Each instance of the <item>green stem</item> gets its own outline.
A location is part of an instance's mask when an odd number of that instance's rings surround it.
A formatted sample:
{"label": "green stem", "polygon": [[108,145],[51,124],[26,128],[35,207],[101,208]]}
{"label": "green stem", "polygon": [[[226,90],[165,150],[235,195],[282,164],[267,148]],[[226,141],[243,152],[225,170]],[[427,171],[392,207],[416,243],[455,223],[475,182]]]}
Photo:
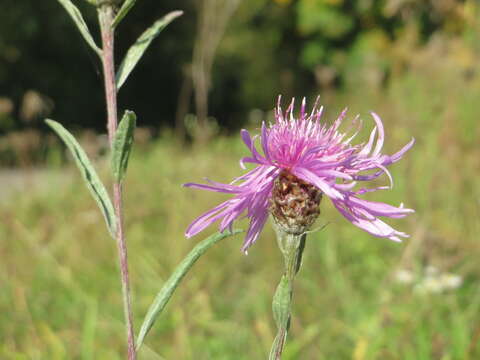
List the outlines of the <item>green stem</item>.
{"label": "green stem", "polygon": [[269,356],[269,360],[280,360],[281,358],[290,324],[294,279],[300,268],[301,264],[303,251],[305,246],[306,234],[298,235],[288,234],[284,232],[276,226],[275,227],[279,246],[284,256],[285,266],[285,270],[274,295],[272,303],[272,308],[274,317],[277,327],[277,334],[272,345]]}

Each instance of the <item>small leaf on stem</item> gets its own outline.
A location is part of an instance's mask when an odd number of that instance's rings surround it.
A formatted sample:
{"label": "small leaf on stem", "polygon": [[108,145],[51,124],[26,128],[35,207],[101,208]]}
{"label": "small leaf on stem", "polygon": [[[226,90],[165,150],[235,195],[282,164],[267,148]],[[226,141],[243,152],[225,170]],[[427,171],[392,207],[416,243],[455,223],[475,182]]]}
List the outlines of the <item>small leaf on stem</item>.
{"label": "small leaf on stem", "polygon": [[182,15],[183,11],[173,11],[158,20],[137,39],[135,43],[131,46],[121,64],[119,68],[116,76],[117,90],[119,90],[124,83],[131,72],[137,64],[151,43],[160,33],[164,28],[176,18]]}
{"label": "small leaf on stem", "polygon": [[126,110],[115,133],[115,135],[112,146],[112,153],[111,162],[113,175],[116,182],[121,183],[125,175],[128,165],[129,157],[132,149],[134,138],[134,132],[136,124],[136,116],[133,111]]}
{"label": "small leaf on stem", "polygon": [[285,327],[288,322],[290,315],[291,300],[292,288],[292,282],[287,276],[283,275],[278,285],[273,298],[272,305],[273,314],[275,322],[278,328]]}
{"label": "small leaf on stem", "polygon": [[219,241],[230,236],[240,233],[243,230],[234,230],[231,232],[215,233],[195,246],[191,251],[177,267],[158,293],[150,307],[143,321],[137,340],[137,351],[139,350],[146,336],[156,320],[159,316],[173,294],[182,279],[198,259],[202,255],[212,246]]}
{"label": "small leaf on stem", "polygon": [[113,22],[112,27],[115,28],[128,13],[135,4],[137,0],[125,0],[117,14]]}
{"label": "small leaf on stem", "polygon": [[61,5],[63,6],[75,23],[81,34],[90,47],[101,57],[102,51],[96,44],[80,11],[70,0],[58,0]]}
{"label": "small leaf on stem", "polygon": [[88,188],[103,214],[109,231],[112,237],[115,238],[116,230],[116,218],[113,206],[107,191],[97,174],[84,150],[81,147],[72,134],[67,131],[61,124],[53,120],[47,119],[46,122],[59,136],[64,142],[71,153],[83,177]]}

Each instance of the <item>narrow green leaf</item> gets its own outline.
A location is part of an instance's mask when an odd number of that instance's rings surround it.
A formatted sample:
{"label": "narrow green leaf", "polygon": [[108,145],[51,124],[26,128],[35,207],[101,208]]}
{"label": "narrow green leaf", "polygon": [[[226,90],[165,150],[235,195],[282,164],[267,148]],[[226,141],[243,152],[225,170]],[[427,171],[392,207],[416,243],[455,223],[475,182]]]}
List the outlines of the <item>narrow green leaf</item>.
{"label": "narrow green leaf", "polygon": [[128,13],[135,4],[137,0],[125,0],[117,14],[113,22],[112,27],[115,28]]}
{"label": "narrow green leaf", "polygon": [[118,182],[122,181],[125,175],[128,166],[128,162],[134,139],[134,132],[136,124],[136,116],[133,111],[126,110],[116,132],[112,147],[112,153],[111,162],[114,179]]}
{"label": "narrow green leaf", "polygon": [[61,5],[63,6],[75,23],[81,34],[85,40],[94,51],[100,56],[102,52],[100,48],[96,44],[87,26],[86,22],[85,22],[79,9],[69,0],[58,0]]}
{"label": "narrow green leaf", "polygon": [[115,238],[116,230],[116,218],[113,206],[109,197],[108,193],[89,160],[86,154],[74,137],[59,123],[53,120],[47,119],[46,122],[59,136],[64,142],[71,153],[85,181],[88,188],[103,214],[108,228],[111,235]]}
{"label": "narrow green leaf", "polygon": [[146,336],[156,320],[159,316],[173,294],[179,283],[201,255],[202,255],[212,246],[221,240],[239,233],[243,230],[233,230],[233,232],[216,233],[196,245],[191,251],[177,267],[169,278],[165,283],[151,305],[141,327],[137,340],[137,352],[141,346]]}
{"label": "narrow green leaf", "polygon": [[174,11],[169,13],[157,21],[139,37],[135,43],[131,46],[121,64],[116,75],[117,89],[120,89],[133,69],[137,64],[151,43],[160,33],[166,26],[176,18],[182,15],[183,11]]}
{"label": "narrow green leaf", "polygon": [[292,291],[292,283],[288,276],[283,275],[278,285],[273,298],[272,307],[274,319],[278,329],[278,331],[271,348],[269,356],[269,360],[279,360],[285,343],[289,325]]}
{"label": "narrow green leaf", "polygon": [[285,327],[287,323],[290,316],[291,297],[292,287],[291,281],[289,280],[287,276],[283,275],[278,285],[273,298],[272,305],[273,314],[275,322],[278,328]]}

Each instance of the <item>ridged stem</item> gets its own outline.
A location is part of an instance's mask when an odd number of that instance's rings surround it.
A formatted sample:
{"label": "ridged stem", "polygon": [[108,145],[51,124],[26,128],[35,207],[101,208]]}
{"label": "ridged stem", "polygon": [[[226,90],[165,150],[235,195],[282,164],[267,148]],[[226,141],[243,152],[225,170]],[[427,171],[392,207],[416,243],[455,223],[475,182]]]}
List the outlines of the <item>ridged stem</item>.
{"label": "ridged stem", "polygon": [[[115,75],[114,50],[114,29],[112,25],[115,16],[113,5],[106,3],[98,8],[98,14],[103,46],[102,57],[108,120],[107,124],[109,141],[111,146],[113,141],[117,127],[117,92]],[[117,220],[117,230],[116,237],[120,268],[122,291],[124,314],[126,324],[127,342],[127,360],[136,360],[135,341],[133,327],[133,320],[131,304],[129,278],[127,248],[123,225],[122,185],[116,181],[113,185],[113,203]]]}
{"label": "ridged stem", "polygon": [[269,356],[269,360],[280,360],[283,352],[290,324],[294,279],[300,268],[301,264],[303,251],[305,246],[306,234],[296,235],[286,233],[278,226],[274,223],[278,244],[284,257],[285,269],[274,295],[272,303],[273,316],[277,326],[277,334],[272,345]]}

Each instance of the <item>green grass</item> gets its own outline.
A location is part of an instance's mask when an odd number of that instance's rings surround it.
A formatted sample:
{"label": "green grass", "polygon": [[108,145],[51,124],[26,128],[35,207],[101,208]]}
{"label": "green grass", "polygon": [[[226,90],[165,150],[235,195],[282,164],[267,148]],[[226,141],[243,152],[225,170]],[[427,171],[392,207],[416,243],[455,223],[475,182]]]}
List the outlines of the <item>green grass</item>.
{"label": "green grass", "polygon": [[[322,214],[317,226],[330,223],[325,229],[309,236],[302,269],[297,277],[292,324],[284,359],[413,359],[480,359],[479,209],[480,205],[478,129],[476,107],[480,94],[479,83],[451,80],[448,92],[413,73],[390,87],[384,94],[366,98],[352,94],[327,101],[330,110],[348,103],[352,113],[361,112],[366,128],[373,126],[365,110],[373,108],[386,120],[386,152],[391,153],[415,136],[418,141],[406,158],[392,167],[395,189],[367,197],[415,208],[416,214],[392,223],[413,236],[401,244],[371,237],[354,227],[336,213],[327,198],[322,204]],[[67,168],[65,182],[14,196],[0,207],[0,359],[124,359],[124,334],[119,276],[117,270],[116,247],[104,228],[103,219],[73,168]],[[271,229],[267,226],[247,257],[240,251],[242,236],[227,239],[214,247],[193,267],[148,336],[140,359],[265,359],[275,333],[271,312],[271,298],[282,271],[282,260]],[[181,183],[200,180],[206,176],[225,182],[239,174],[238,158],[246,152],[238,137],[215,139],[209,148],[180,148],[165,136],[145,150],[134,150],[126,183],[125,211],[136,329],[156,293],[177,264],[196,242],[215,231],[214,227],[192,239],[184,239],[183,232],[190,221],[225,197],[221,195],[181,188]],[[427,265],[461,275],[464,281],[460,288],[439,294],[419,294],[411,286],[394,282],[394,272],[403,267],[420,274]]]}

